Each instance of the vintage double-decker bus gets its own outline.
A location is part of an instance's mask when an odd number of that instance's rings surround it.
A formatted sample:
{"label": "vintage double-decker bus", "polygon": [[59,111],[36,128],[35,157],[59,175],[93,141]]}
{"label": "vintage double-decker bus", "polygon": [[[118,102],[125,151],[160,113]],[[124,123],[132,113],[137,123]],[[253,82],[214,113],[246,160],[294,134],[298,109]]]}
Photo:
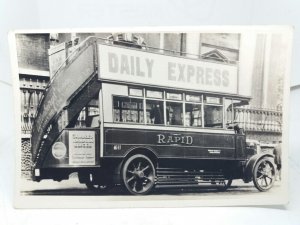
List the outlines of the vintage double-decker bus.
{"label": "vintage double-decker bus", "polygon": [[258,190],[265,191],[271,188],[274,182],[275,172],[273,156],[269,154],[248,154],[245,134],[234,122],[234,108],[249,103],[250,93],[240,85],[245,81],[238,72],[238,65],[214,62],[155,52],[136,46],[123,46],[110,43],[91,36],[83,42],[58,70],[47,87],[39,106],[32,132],[31,143],[33,162],[33,180],[38,181],[45,179],[52,179],[58,181],[68,179],[71,173],[77,172],[80,183],[85,183],[89,189],[98,190],[122,184],[131,194],[148,194],[153,188],[180,187],[197,187],[202,184],[214,185],[222,191],[230,186],[233,179],[242,179],[246,182],[253,181]]}

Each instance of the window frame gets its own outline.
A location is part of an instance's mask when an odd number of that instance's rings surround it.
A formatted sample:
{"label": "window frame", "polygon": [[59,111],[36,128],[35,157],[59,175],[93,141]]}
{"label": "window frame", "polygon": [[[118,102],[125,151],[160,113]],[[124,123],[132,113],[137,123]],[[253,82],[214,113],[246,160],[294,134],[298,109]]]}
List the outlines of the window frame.
{"label": "window frame", "polygon": [[[147,90],[150,90],[146,88],[144,88],[145,94],[144,98],[145,98],[144,106],[145,112],[145,125],[150,125],[159,126],[163,126],[161,125],[167,126],[166,119],[166,103],[165,94],[165,90],[162,91],[162,98],[147,97]],[[147,123],[147,100],[154,101],[158,101],[163,102],[163,107],[164,123],[162,124],[157,124]]]}
{"label": "window frame", "polygon": [[[127,96],[125,95],[111,94],[112,102],[112,106],[113,112],[112,119],[113,123],[133,124],[138,125],[150,125],[155,126],[176,127],[198,129],[205,129],[226,130],[226,123],[227,113],[225,107],[225,100],[232,100],[232,97],[228,97],[220,96],[213,94],[202,93],[198,93],[186,91],[174,91],[167,89],[164,90],[155,88],[147,87],[137,87],[128,85],[127,87],[128,89]],[[131,99],[137,99],[142,100],[143,112],[143,122],[127,122],[115,121],[114,106],[114,99],[115,97]],[[163,103],[163,109],[164,123],[158,124],[147,123],[147,100],[154,101],[158,101]],[[222,127],[205,127],[205,106],[211,106],[222,107]],[[182,125],[174,125],[168,124],[167,117],[167,103],[173,103],[171,102],[182,104],[182,109],[183,121]],[[199,105],[201,110],[201,126],[188,126],[186,119],[187,114],[186,109],[186,104],[195,105]],[[148,97],[147,95],[147,91],[156,91],[162,93],[162,98]],[[220,99],[221,103],[209,103],[205,102],[205,97],[214,97]],[[166,98],[168,93],[180,94],[182,98],[181,100],[170,99]],[[130,95],[130,89],[135,89],[142,90],[142,96]],[[187,100],[186,97],[187,95],[194,96],[198,96],[200,97],[199,101]]]}
{"label": "window frame", "polygon": [[[131,124],[145,124],[141,122],[140,123],[138,122],[127,122],[119,121],[115,121],[114,104],[114,99],[115,97],[132,99],[138,99],[142,100],[143,106],[144,108],[144,104],[143,97],[133,96],[129,95],[131,96],[116,95],[112,95],[112,107],[113,111],[111,112],[113,112],[112,119],[113,123]],[[145,121],[145,114],[143,117],[144,123]],[[143,107],[143,111],[144,113],[144,109]]]}
{"label": "window frame", "polygon": [[[225,115],[224,109],[225,107],[225,97],[223,96],[220,97],[216,95],[212,94],[202,94],[203,110],[203,128],[214,129],[226,129],[225,118],[226,120]],[[205,124],[205,106],[211,106],[222,107],[222,123],[222,127],[206,127]],[[206,101],[206,97],[210,97],[219,98],[221,102],[222,103],[207,103]]]}
{"label": "window frame", "polygon": [[[185,114],[184,110],[185,110],[184,104],[186,104],[182,101],[176,100],[166,100],[166,108],[167,107],[167,103],[177,103],[182,104],[182,112],[183,116],[182,121],[183,119],[182,124],[183,125],[176,125],[168,124],[165,126],[177,127],[177,126],[181,127],[185,127]],[[165,110],[165,111],[167,114],[166,110],[167,108]],[[170,117],[169,115],[169,119],[170,121]]]}

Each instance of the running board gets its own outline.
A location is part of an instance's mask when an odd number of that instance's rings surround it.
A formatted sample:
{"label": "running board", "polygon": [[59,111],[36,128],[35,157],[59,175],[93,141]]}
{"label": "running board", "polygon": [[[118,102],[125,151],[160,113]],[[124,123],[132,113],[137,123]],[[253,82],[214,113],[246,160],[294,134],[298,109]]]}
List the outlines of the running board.
{"label": "running board", "polygon": [[156,172],[157,176],[156,177],[156,188],[167,188],[172,187],[176,188],[197,187],[203,186],[212,185],[216,187],[224,185],[226,179],[221,171],[216,171],[194,170],[187,170],[180,168],[158,168]]}

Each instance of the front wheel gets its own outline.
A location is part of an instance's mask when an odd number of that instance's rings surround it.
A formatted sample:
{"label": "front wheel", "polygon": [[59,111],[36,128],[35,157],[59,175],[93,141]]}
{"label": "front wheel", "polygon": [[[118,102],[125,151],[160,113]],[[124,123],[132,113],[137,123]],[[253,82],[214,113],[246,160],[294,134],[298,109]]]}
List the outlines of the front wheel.
{"label": "front wheel", "polygon": [[137,154],[130,157],[126,160],[123,166],[122,171],[122,176],[124,184],[126,188],[131,194],[140,195],[146,194],[150,192],[154,186],[155,182],[155,168],[151,160],[146,156],[141,154]]}
{"label": "front wheel", "polygon": [[275,179],[275,166],[271,159],[267,158],[262,158],[264,159],[259,160],[255,166],[253,172],[253,181],[255,186],[258,190],[263,192],[268,190],[273,186]]}

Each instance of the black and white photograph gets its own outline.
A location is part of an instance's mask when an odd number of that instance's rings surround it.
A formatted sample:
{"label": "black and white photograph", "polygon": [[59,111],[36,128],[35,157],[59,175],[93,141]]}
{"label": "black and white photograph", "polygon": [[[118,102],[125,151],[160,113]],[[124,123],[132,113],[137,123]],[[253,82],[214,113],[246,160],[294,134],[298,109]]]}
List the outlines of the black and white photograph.
{"label": "black and white photograph", "polygon": [[20,208],[80,208],[210,206],[255,205],[281,205],[288,203],[288,149],[287,140],[288,120],[289,75],[292,41],[292,28],[287,26],[277,27],[264,26],[256,27],[214,27],[182,28],[148,29],[58,30],[15,31],[10,34],[10,41],[14,70],[15,115],[19,138],[16,151],[16,173],[15,207]]}

